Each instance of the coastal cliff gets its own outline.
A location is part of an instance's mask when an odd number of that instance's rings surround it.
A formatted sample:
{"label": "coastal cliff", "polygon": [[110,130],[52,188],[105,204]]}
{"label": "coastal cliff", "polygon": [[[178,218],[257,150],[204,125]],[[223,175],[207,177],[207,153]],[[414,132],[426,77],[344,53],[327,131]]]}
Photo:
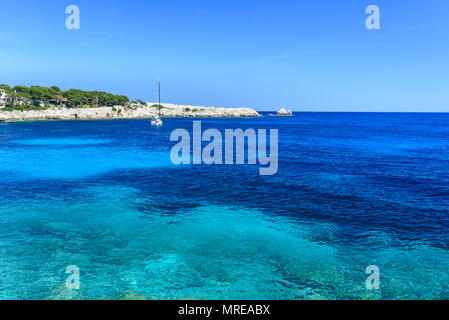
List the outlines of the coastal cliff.
{"label": "coastal cliff", "polygon": [[[43,110],[30,110],[22,111],[18,110],[8,111],[2,111],[0,108],[0,121],[25,121],[48,120],[90,120],[113,119],[140,119],[151,118],[157,115],[158,109],[155,104],[150,103],[139,107],[123,106],[88,108],[51,108]],[[258,117],[261,115],[251,108],[222,108],[195,106],[168,104],[161,104],[161,108],[160,112],[162,117],[234,117]]]}

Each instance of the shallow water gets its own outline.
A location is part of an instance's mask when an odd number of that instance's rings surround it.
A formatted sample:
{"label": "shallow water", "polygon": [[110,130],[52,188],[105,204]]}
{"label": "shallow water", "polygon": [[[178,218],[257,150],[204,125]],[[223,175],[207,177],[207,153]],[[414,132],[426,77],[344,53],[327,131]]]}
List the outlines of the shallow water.
{"label": "shallow water", "polygon": [[[301,113],[292,118],[231,119],[203,119],[203,128],[279,128],[279,173],[274,176],[259,176],[259,166],[175,166],[170,163],[170,132],[176,128],[192,129],[192,119],[166,119],[162,128],[151,128],[146,120],[73,122],[0,123],[0,299],[217,299],[449,299],[448,205],[449,187],[449,114],[363,114]],[[81,269],[81,289],[73,291],[65,288],[65,268],[75,264]],[[380,290],[370,291],[365,288],[365,268],[376,264],[381,270]]]}

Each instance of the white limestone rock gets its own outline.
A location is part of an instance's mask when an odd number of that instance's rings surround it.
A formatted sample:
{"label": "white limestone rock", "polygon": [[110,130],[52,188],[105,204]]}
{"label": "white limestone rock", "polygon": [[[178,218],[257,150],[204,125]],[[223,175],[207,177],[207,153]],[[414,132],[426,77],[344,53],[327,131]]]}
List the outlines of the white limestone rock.
{"label": "white limestone rock", "polygon": [[287,110],[283,108],[279,110],[276,114],[278,116],[293,116],[293,114],[291,110]]}
{"label": "white limestone rock", "polygon": [[[24,121],[47,120],[88,120],[111,119],[130,119],[151,118],[157,115],[158,109],[154,103],[148,103],[140,107],[128,107],[120,106],[92,108],[52,108],[44,110],[16,111],[0,111],[0,121]],[[221,108],[167,104],[162,104],[160,112],[163,117],[261,117],[255,110],[248,108]]]}

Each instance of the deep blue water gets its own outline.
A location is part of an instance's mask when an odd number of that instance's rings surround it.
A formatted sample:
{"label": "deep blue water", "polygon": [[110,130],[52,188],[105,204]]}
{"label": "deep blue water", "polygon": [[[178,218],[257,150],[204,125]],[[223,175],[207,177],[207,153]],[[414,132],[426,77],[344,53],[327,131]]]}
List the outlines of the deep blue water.
{"label": "deep blue water", "polygon": [[[279,129],[279,170],[275,176],[259,176],[259,165],[191,165],[173,166],[168,155],[174,143],[169,141],[171,131],[177,128],[192,129],[192,119],[165,119],[163,128],[152,128],[147,120],[30,122],[24,123],[0,123],[0,299],[124,299],[128,298],[173,299],[449,299],[449,114],[296,113],[292,118],[267,117],[256,119],[202,119],[203,128]],[[81,273],[81,290],[67,290],[65,268],[70,265],[79,266]],[[380,290],[367,291],[365,268],[376,264],[381,270]]]}

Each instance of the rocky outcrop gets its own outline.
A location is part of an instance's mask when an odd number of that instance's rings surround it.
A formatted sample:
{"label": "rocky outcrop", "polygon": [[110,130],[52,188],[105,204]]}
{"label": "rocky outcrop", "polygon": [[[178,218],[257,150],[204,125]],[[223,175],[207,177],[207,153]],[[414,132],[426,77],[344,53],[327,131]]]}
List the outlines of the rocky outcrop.
{"label": "rocky outcrop", "polygon": [[[157,115],[158,109],[152,104],[148,104],[138,107],[125,107],[121,106],[92,108],[53,108],[45,110],[35,111],[0,111],[0,121],[24,121],[47,120],[88,120],[111,119],[132,119],[151,118]],[[161,113],[162,117],[258,117],[261,115],[254,110],[249,108],[221,108],[194,106],[167,104],[162,104]]]}
{"label": "rocky outcrop", "polygon": [[283,108],[279,110],[276,114],[278,116],[292,116],[293,114],[291,110],[287,110]]}

